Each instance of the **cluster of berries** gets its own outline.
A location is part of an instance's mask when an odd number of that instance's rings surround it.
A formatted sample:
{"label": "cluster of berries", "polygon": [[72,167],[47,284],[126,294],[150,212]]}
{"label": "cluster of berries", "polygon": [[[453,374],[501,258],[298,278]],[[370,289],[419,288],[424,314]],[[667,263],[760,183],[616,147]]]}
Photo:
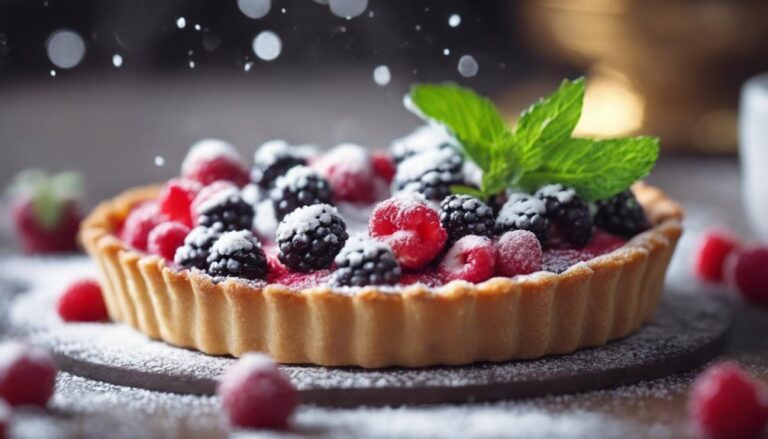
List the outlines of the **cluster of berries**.
{"label": "cluster of berries", "polygon": [[726,282],[734,288],[748,302],[764,306],[768,306],[768,250],[768,246],[743,245],[737,235],[725,230],[711,230],[703,236],[695,262],[695,273],[702,279],[708,282],[717,283]]}

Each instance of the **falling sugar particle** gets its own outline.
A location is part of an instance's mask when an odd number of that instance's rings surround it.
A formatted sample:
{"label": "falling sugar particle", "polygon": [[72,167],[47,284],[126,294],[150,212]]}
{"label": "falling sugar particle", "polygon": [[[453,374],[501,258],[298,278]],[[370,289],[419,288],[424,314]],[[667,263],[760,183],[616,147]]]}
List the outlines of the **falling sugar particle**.
{"label": "falling sugar particle", "polygon": [[201,26],[200,24],[196,24],[195,23],[194,28],[196,31],[200,31],[201,30]]}
{"label": "falling sugar particle", "polygon": [[112,60],[113,65],[118,68],[122,66],[123,62],[123,59],[121,55],[119,54],[114,54]]}
{"label": "falling sugar particle", "polygon": [[81,36],[75,32],[68,30],[58,30],[51,34],[46,44],[47,54],[51,62],[56,66],[63,69],[68,69],[77,66],[82,60],[85,54],[85,43]]}
{"label": "falling sugar particle", "polygon": [[155,166],[160,167],[164,166],[165,162],[165,161],[164,157],[158,155],[154,157],[154,162]]}
{"label": "falling sugar particle", "polygon": [[375,68],[373,74],[373,78],[376,84],[380,86],[384,86],[388,85],[391,80],[391,73],[389,69],[386,65],[380,65]]}
{"label": "falling sugar particle", "polygon": [[179,17],[176,22],[176,26],[180,29],[184,29],[186,26],[186,19],[183,17]]}
{"label": "falling sugar particle", "polygon": [[196,64],[195,63],[193,60],[190,60],[188,64],[190,69],[194,69]]}
{"label": "falling sugar particle", "polygon": [[282,8],[281,11],[281,13],[285,14],[286,12],[286,8]]}
{"label": "falling sugar particle", "polygon": [[243,14],[250,18],[255,19],[261,18],[267,15],[271,8],[271,0],[238,0],[237,3],[238,7]]}
{"label": "falling sugar particle", "polygon": [[470,55],[463,55],[460,59],[458,63],[458,70],[461,75],[465,77],[473,77],[478,74],[479,67],[475,59]]}
{"label": "falling sugar particle", "polygon": [[421,25],[417,24],[415,26],[415,30],[417,31],[421,31],[422,27]]}
{"label": "falling sugar particle", "polygon": [[350,19],[359,16],[366,11],[368,4],[368,0],[329,0],[329,6],[332,13],[338,17]]}
{"label": "falling sugar particle", "polygon": [[444,48],[446,49],[443,49],[443,54],[447,56],[448,55],[450,55],[450,50],[448,48]]}
{"label": "falling sugar particle", "polygon": [[50,69],[50,75],[51,77],[55,77],[56,75],[56,71],[52,69],[51,71]]}
{"label": "falling sugar particle", "polygon": [[450,27],[455,27],[459,26],[461,22],[461,18],[460,15],[456,14],[452,14],[449,18],[448,22]]}
{"label": "falling sugar particle", "polygon": [[374,15],[374,11],[369,11],[368,16],[369,18],[373,18],[375,14]]}
{"label": "falling sugar particle", "polygon": [[252,44],[252,48],[257,57],[265,61],[271,61],[275,59],[280,55],[282,48],[282,43],[278,35],[271,31],[263,31],[255,37]]}
{"label": "falling sugar particle", "polygon": [[249,61],[244,64],[244,70],[245,72],[249,72],[253,66],[255,64],[251,61]]}
{"label": "falling sugar particle", "polygon": [[191,56],[194,55],[194,50],[188,50],[187,54],[189,55],[187,56]]}

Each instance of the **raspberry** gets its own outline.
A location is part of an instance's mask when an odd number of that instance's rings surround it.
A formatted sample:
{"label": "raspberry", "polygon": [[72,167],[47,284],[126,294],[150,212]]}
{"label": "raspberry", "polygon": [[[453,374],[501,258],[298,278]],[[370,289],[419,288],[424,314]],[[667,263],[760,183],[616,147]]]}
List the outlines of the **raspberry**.
{"label": "raspberry", "polygon": [[746,301],[759,305],[768,306],[768,263],[768,247],[750,247],[734,251],[728,258],[726,262],[726,276],[731,284],[735,286]]}
{"label": "raspberry", "polygon": [[191,147],[182,165],[182,177],[196,181],[202,184],[207,185],[219,180],[230,181],[240,188],[249,182],[249,173],[236,149],[228,143],[220,140],[212,139],[205,139],[198,142]]}
{"label": "raspberry", "polygon": [[280,251],[279,258],[282,263],[295,271],[306,272],[330,267],[334,259],[344,246],[348,238],[346,225],[334,207],[326,204],[316,204],[299,208],[292,212],[279,224],[276,235],[276,240]]}
{"label": "raspberry", "polygon": [[516,230],[504,233],[496,242],[496,273],[502,276],[512,277],[519,275],[529,274],[541,270],[543,263],[543,253],[540,243],[534,234],[525,230]]}
{"label": "raspberry", "polygon": [[217,192],[196,206],[198,214],[196,224],[207,227],[211,227],[215,224],[220,223],[225,230],[251,230],[255,213],[252,205],[245,201],[242,197],[239,189],[235,188],[227,188]]}
{"label": "raspberry", "polygon": [[45,350],[16,342],[6,342],[0,345],[0,397],[12,406],[33,405],[44,407],[54,392],[54,385],[58,369],[52,357]]}
{"label": "raspberry", "polygon": [[449,237],[449,243],[453,243],[462,237],[468,235],[491,236],[493,232],[494,222],[494,216],[490,207],[479,199],[466,195],[450,195],[443,200],[440,205],[440,218],[442,226],[446,229]]}
{"label": "raspberry", "polygon": [[725,362],[710,367],[694,381],[689,399],[689,411],[694,426],[702,436],[715,439],[754,438],[759,437],[768,420],[768,411],[761,401],[761,388],[752,378],[735,363]]}
{"label": "raspberry", "polygon": [[236,277],[250,280],[265,279],[267,274],[268,266],[266,257],[259,241],[247,230],[224,232],[212,245],[207,259],[208,265],[208,274],[214,277]]}
{"label": "raspberry", "polygon": [[565,187],[560,184],[550,184],[540,188],[535,195],[544,202],[546,209],[546,215],[550,221],[555,223],[563,234],[566,241],[577,247],[583,247],[592,239],[593,227],[592,215],[587,204],[578,197],[573,189]]}
{"label": "raspberry", "polygon": [[502,207],[497,217],[495,227],[496,233],[500,235],[507,231],[516,230],[526,230],[534,233],[541,242],[547,241],[550,224],[546,216],[546,207],[544,203],[537,198],[527,194],[520,193],[510,194],[509,198]]}
{"label": "raspberry", "polygon": [[169,221],[160,224],[151,230],[148,239],[148,252],[162,257],[168,261],[173,261],[177,249],[182,246],[186,237],[190,231],[189,227],[179,222]]}
{"label": "raspberry", "polygon": [[387,154],[382,152],[375,152],[371,154],[373,168],[375,173],[388,184],[391,183],[396,172],[395,164],[391,157]]}
{"label": "raspberry", "polygon": [[609,199],[597,201],[596,205],[597,209],[594,219],[595,224],[604,229],[623,236],[633,236],[649,228],[650,224],[641,205],[639,203],[630,189],[620,193]]}
{"label": "raspberry", "polygon": [[372,214],[369,224],[369,232],[371,237],[387,244],[393,251],[401,267],[409,269],[419,269],[424,267],[437,257],[442,250],[447,240],[447,233],[441,225],[438,213],[428,205],[423,197],[417,194],[403,194],[384,201],[376,206]]}
{"label": "raspberry", "polygon": [[728,231],[716,230],[711,230],[704,235],[695,261],[695,272],[701,279],[712,282],[722,282],[724,278],[724,267],[727,257],[740,246],[738,239]]}
{"label": "raspberry", "polygon": [[81,279],[70,284],[64,291],[58,301],[57,310],[61,319],[66,322],[95,322],[104,321],[109,318],[101,287],[97,281],[92,279]]}
{"label": "raspberry", "polygon": [[0,398],[0,439],[7,439],[9,436],[10,424],[12,417],[12,411],[9,405],[4,401]]}
{"label": "raspberry", "polygon": [[283,175],[291,168],[295,166],[307,165],[307,160],[305,156],[294,150],[299,147],[293,148],[286,142],[281,140],[275,140],[264,143],[255,153],[254,158],[255,167],[250,178],[264,189],[271,188],[279,176]]}
{"label": "raspberry", "polygon": [[496,254],[492,241],[486,237],[471,235],[467,235],[459,240],[450,248],[438,267],[438,271],[447,281],[458,280],[464,280],[470,282],[481,282],[486,280],[493,276],[496,256]]}
{"label": "raspberry", "polygon": [[356,144],[341,144],[327,153],[313,165],[326,179],[330,185],[334,198],[338,201],[344,201],[369,204],[375,201],[376,190],[374,186],[375,175],[371,157],[366,150]]}
{"label": "raspberry", "polygon": [[158,202],[160,211],[172,220],[180,222],[188,226],[192,226],[191,206],[193,201],[202,187],[199,183],[193,180],[177,179],[171,179],[164,187],[158,198]]}
{"label": "raspberry", "polygon": [[332,193],[328,182],[315,171],[308,167],[298,166],[290,169],[285,175],[278,178],[270,194],[277,220],[281,220],[288,214],[300,207],[316,204],[330,204],[332,200]]}
{"label": "raspberry", "polygon": [[427,199],[439,202],[451,193],[450,188],[454,185],[462,185],[466,183],[464,171],[464,160],[460,153],[451,148],[444,148],[421,153],[410,157],[398,165],[396,174],[394,178],[393,185],[395,191],[416,192],[423,194]]}
{"label": "raspberry", "polygon": [[247,353],[225,372],[217,389],[217,393],[221,398],[223,406],[228,416],[230,424],[236,427],[281,429],[287,427],[289,419],[299,404],[298,392],[288,378],[278,368],[276,363],[266,355],[258,353]]}
{"label": "raspberry", "polygon": [[161,223],[167,220],[166,216],[160,212],[158,204],[153,201],[149,201],[138,206],[131,211],[126,219],[121,232],[121,236],[122,240],[134,248],[141,251],[146,251],[148,244],[148,236],[152,229]]}
{"label": "raspberry", "polygon": [[216,224],[211,228],[199,226],[191,230],[189,234],[185,237],[183,245],[177,249],[174,258],[174,262],[184,268],[196,268],[202,270],[206,270],[208,266],[207,260],[211,246],[220,236],[224,230],[222,224]]}
{"label": "raspberry", "polygon": [[343,286],[354,286],[363,287],[369,285],[395,285],[401,276],[401,270],[391,249],[385,244],[369,239],[354,239],[347,243],[335,260],[337,270],[334,274],[334,283]]}

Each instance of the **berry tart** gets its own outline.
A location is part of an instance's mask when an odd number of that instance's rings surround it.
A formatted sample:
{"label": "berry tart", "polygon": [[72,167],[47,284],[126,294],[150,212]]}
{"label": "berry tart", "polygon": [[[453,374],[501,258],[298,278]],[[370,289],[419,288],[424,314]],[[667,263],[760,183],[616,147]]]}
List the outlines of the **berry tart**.
{"label": "berry tart", "polygon": [[251,171],[232,145],[210,139],[194,144],[182,166],[181,176],[164,184],[133,189],[98,206],[83,223],[80,239],[101,270],[105,303],[112,320],[126,323],[151,337],[210,354],[241,356],[254,350],[267,353],[281,363],[308,363],[327,366],[355,365],[365,367],[450,365],[532,358],[600,345],[632,333],[653,315],[661,295],[666,269],[681,231],[682,210],[661,191],[639,182],[652,168],[659,151],[658,138],[642,137],[596,140],[571,136],[582,110],[584,80],[564,81],[557,91],[524,111],[515,127],[509,127],[490,101],[454,84],[415,85],[405,99],[406,107],[429,123],[415,133],[394,142],[390,151],[375,151],[347,143],[324,153],[274,140],[257,149]]}

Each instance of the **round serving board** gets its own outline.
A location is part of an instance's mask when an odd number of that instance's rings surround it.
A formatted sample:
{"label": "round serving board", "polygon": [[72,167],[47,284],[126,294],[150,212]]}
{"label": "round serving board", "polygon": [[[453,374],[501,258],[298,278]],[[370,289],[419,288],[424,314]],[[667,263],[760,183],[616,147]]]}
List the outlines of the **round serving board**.
{"label": "round serving board", "polygon": [[[293,379],[305,403],[336,407],[425,404],[507,399],[569,393],[612,387],[669,375],[696,367],[718,355],[724,347],[732,319],[727,307],[713,296],[667,292],[654,319],[633,335],[598,348],[584,349],[568,355],[544,357],[536,360],[478,364],[460,367],[435,367],[419,369],[396,368],[373,370],[357,368],[330,368],[314,366],[283,366],[284,371]],[[36,259],[0,257],[0,296],[9,302],[0,308],[8,310],[8,316],[0,316],[9,335],[25,338],[54,352],[63,370],[82,376],[114,384],[174,393],[207,395],[215,393],[216,379],[235,359],[211,356],[152,340],[129,327],[119,324],[65,324],[60,321],[54,311],[55,300],[62,287],[74,278],[94,272],[91,263],[81,257],[62,259]]]}

